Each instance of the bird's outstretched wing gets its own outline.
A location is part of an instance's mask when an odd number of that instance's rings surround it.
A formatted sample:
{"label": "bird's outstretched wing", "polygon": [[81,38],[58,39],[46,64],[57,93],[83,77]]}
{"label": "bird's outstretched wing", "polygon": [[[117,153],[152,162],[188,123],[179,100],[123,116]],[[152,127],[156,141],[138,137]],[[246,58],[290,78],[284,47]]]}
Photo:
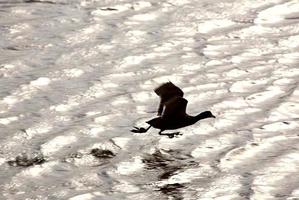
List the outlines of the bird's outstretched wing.
{"label": "bird's outstretched wing", "polygon": [[175,97],[165,103],[165,108],[162,114],[162,118],[168,119],[172,120],[171,119],[175,120],[176,119],[180,119],[186,115],[186,109],[188,101],[185,99],[181,97]]}
{"label": "bird's outstretched wing", "polygon": [[183,92],[180,88],[176,86],[171,82],[167,82],[156,88],[154,91],[160,98],[160,104],[158,110],[158,115],[161,115],[163,110],[163,108],[166,102],[175,97],[183,97],[184,93]]}

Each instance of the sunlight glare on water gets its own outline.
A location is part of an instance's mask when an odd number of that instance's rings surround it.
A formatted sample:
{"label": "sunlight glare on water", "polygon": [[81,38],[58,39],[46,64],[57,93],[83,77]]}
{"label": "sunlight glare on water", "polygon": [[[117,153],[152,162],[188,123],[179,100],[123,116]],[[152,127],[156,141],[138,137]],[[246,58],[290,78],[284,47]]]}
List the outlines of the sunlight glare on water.
{"label": "sunlight glare on water", "polygon": [[[0,0],[0,9],[0,199],[14,200],[33,199],[105,200],[132,199],[155,200],[244,199],[299,200],[299,134],[299,89],[298,85],[299,75],[299,2],[295,0],[224,0],[220,1],[202,0],[142,0],[106,1],[86,0]],[[193,125],[179,130],[182,135],[174,138],[163,137],[153,128],[144,134],[130,132],[133,126],[146,127],[146,121],[156,116],[159,100],[153,90],[161,84],[170,80],[185,92],[184,96],[188,101],[187,113],[194,115],[209,109],[217,118],[203,120]]]}

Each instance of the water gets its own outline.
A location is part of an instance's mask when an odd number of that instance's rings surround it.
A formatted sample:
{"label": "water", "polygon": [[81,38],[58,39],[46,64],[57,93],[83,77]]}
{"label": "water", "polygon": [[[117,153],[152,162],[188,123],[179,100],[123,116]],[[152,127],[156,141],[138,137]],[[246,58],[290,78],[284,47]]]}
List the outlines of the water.
{"label": "water", "polygon": [[[248,0],[204,1],[187,0],[139,1],[95,1],[62,0],[30,1],[6,1],[0,0],[0,179],[1,199],[112,199],[184,199],[188,200],[207,199],[299,199],[299,133],[299,91],[298,84],[299,70],[299,3],[295,0],[260,0],[253,2]],[[193,115],[210,109],[218,118],[204,120],[192,126],[179,130],[183,135],[176,138],[160,137],[154,128],[144,134],[130,133],[131,126],[145,126],[144,122],[155,116],[159,100],[152,89],[169,80],[182,88],[188,101],[187,112]],[[110,158],[95,157],[91,153],[92,149],[105,149],[111,151]]]}

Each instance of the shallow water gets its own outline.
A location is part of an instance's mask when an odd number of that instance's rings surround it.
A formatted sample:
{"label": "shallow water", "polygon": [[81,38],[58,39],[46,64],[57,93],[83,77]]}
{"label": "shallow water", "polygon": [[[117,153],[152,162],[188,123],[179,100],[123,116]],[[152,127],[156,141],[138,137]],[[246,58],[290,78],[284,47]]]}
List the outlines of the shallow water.
{"label": "shallow water", "polygon": [[[285,199],[290,200],[299,199],[299,67],[299,4],[297,0],[258,0],[253,3],[249,0],[197,1],[193,0],[145,1],[119,0],[86,0],[2,1],[0,3],[0,187],[0,199],[65,199],[75,200],[88,199],[142,199],[146,200],[181,199],[191,200],[204,199]],[[182,88],[188,101],[187,113],[194,114],[210,109],[218,118],[204,120],[192,126],[181,129],[182,136],[172,139],[158,136],[158,130],[151,129],[147,134],[135,134],[130,132],[131,126],[146,126],[144,122],[155,115],[159,100],[153,92],[154,87],[169,80]],[[112,151],[109,158],[97,157],[91,154],[92,149],[104,149]],[[26,157],[45,162],[21,162],[17,159]]]}

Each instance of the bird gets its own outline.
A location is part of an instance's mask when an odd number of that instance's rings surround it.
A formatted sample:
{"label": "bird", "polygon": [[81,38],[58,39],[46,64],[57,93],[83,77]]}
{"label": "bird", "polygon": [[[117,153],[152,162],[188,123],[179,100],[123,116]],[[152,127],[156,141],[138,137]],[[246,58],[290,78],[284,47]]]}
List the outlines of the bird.
{"label": "bird", "polygon": [[216,118],[211,111],[205,111],[195,116],[191,116],[186,113],[186,109],[188,102],[183,96],[184,94],[182,90],[171,82],[167,82],[158,87],[154,91],[160,98],[160,102],[158,110],[158,116],[146,122],[150,126],[147,128],[142,128],[135,127],[130,132],[139,133],[144,133],[148,131],[152,127],[157,128],[155,129],[160,129],[159,135],[165,135],[169,137],[169,138],[173,138],[174,136],[181,135],[180,132],[167,133],[163,133],[163,131],[168,130],[173,130],[181,128],[195,124],[197,121],[208,118]]}

